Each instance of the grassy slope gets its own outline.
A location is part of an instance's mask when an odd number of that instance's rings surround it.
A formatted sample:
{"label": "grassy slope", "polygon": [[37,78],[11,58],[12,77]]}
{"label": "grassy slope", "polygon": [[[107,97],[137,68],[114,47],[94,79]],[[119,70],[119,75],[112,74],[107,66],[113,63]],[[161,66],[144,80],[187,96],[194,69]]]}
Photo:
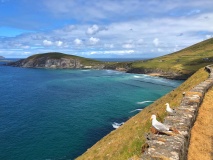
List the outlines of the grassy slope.
{"label": "grassy slope", "polygon": [[33,55],[27,58],[28,60],[32,60],[40,58],[45,57],[56,59],[64,58],[77,59],[84,65],[89,65],[87,66],[92,65],[90,66],[96,65],[100,65],[105,63],[91,59],[81,57],[77,56],[71,55],[66,54],[57,52],[51,52],[49,53],[39,54]]}
{"label": "grassy slope", "polygon": [[[141,61],[136,62],[132,63],[131,68],[142,68],[161,69],[165,71],[172,71],[184,74],[189,74],[189,75],[195,72],[200,68],[205,66],[213,62],[213,38],[212,38],[196,44],[184,49],[174,53],[163,56],[146,61],[145,62]],[[211,62],[210,63],[207,59],[206,61],[205,58],[210,58]]]}
{"label": "grassy slope", "polygon": [[213,146],[212,142],[213,138],[213,107],[212,103],[213,91],[213,87],[209,89],[209,90],[205,96],[202,104],[199,109],[198,115],[195,123],[191,131],[190,145],[189,146],[188,155],[187,159],[189,160],[193,160],[197,159],[202,160],[212,160],[213,152]]}
{"label": "grassy slope", "polygon": [[106,159],[110,159],[120,160],[127,159],[133,157],[137,159],[141,154],[141,148],[145,141],[144,134],[150,130],[151,124],[150,118],[152,114],[159,114],[159,120],[162,120],[166,116],[165,109],[165,103],[168,102],[173,106],[178,106],[182,98],[182,92],[187,91],[194,87],[196,85],[208,78],[208,73],[202,68],[194,74],[180,86],[173,91],[164,96],[156,101],[151,105],[133,117],[129,120],[122,126],[116,130],[113,131],[98,142],[91,148],[86,151],[83,155],[77,158],[79,160]]}

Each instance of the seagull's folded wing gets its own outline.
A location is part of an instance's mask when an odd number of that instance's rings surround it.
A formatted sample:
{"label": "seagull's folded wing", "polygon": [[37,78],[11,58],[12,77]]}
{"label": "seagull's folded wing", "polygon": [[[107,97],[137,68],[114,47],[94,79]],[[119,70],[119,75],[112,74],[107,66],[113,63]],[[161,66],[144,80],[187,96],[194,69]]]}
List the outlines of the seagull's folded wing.
{"label": "seagull's folded wing", "polygon": [[154,125],[153,125],[157,130],[162,131],[168,131],[169,129],[170,128],[161,123],[157,121],[156,121]]}

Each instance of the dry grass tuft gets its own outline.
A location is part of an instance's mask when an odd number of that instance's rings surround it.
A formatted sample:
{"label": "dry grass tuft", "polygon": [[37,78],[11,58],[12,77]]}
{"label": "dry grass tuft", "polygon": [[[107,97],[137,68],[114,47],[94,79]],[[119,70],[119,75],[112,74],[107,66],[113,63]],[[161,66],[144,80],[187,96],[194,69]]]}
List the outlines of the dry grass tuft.
{"label": "dry grass tuft", "polygon": [[213,88],[211,88],[206,94],[204,98],[203,102],[199,110],[198,115],[198,116],[194,125],[191,132],[191,137],[189,149],[188,154],[188,160],[212,160],[213,158],[213,112],[213,104],[212,106],[213,100]]}

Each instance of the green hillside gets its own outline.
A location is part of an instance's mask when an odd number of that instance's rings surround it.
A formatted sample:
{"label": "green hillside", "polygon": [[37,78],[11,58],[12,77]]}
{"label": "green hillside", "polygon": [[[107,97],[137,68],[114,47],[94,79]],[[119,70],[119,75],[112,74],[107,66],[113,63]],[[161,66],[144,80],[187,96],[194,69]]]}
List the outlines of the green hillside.
{"label": "green hillside", "polygon": [[201,82],[208,78],[208,73],[202,68],[193,75],[181,85],[173,91],[162,97],[133,117],[127,121],[124,125],[117,129],[113,131],[99,141],[82,155],[77,158],[77,160],[94,160],[98,159],[102,160],[103,159],[115,160],[138,159],[141,155],[141,149],[145,142],[145,133],[150,132],[151,122],[150,118],[152,114],[158,115],[160,121],[166,116],[165,109],[165,103],[169,103],[173,106],[178,106],[181,101],[183,92],[188,91]]}
{"label": "green hillside", "polygon": [[149,60],[145,61],[140,61],[131,63],[131,70],[135,70],[138,69],[138,70],[146,68],[151,69],[160,69],[164,71],[168,71],[175,72],[181,74],[191,75],[192,74],[200,68],[212,63],[213,63],[213,38],[212,38],[196,44],[184,49],[174,53],[163,56]]}
{"label": "green hillside", "polygon": [[171,54],[160,57],[146,61],[141,61],[129,63],[124,63],[110,64],[109,67],[114,68],[125,68],[129,71],[138,71],[146,69],[153,69],[153,73],[154,72],[161,70],[168,72],[175,72],[189,76],[189,75],[194,74],[177,88],[156,101],[152,104],[130,119],[121,127],[113,131],[99,141],[82,155],[77,158],[77,160],[109,159],[112,160],[139,159],[142,153],[141,152],[142,147],[145,143],[145,133],[149,132],[151,125],[150,118],[152,114],[158,115],[158,119],[161,120],[166,116],[165,109],[165,103],[169,103],[173,106],[178,106],[181,102],[182,97],[182,93],[188,91],[201,82],[208,78],[209,74],[202,67],[213,63],[213,38],[209,39],[182,50]]}
{"label": "green hillside", "polygon": [[91,66],[96,65],[102,64],[104,63],[96,60],[91,59],[78,56],[66,54],[58,52],[50,52],[48,53],[36,54],[31,56],[26,59],[29,60],[33,60],[41,58],[46,58],[57,59],[66,58],[75,59],[79,60],[82,64],[87,65],[93,65]]}

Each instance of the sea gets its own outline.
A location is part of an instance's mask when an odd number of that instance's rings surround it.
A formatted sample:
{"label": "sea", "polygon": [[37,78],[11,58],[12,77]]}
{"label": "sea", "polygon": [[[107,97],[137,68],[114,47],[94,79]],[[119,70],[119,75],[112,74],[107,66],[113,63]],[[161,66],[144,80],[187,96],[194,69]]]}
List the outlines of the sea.
{"label": "sea", "polygon": [[[22,68],[0,65],[0,160],[61,160],[74,159],[79,156],[103,137],[117,128],[112,124],[122,124],[149,105],[181,84],[183,81],[165,79],[141,74],[131,74],[110,70],[99,70],[47,69],[42,69]],[[2,61],[0,64],[6,63]]]}

